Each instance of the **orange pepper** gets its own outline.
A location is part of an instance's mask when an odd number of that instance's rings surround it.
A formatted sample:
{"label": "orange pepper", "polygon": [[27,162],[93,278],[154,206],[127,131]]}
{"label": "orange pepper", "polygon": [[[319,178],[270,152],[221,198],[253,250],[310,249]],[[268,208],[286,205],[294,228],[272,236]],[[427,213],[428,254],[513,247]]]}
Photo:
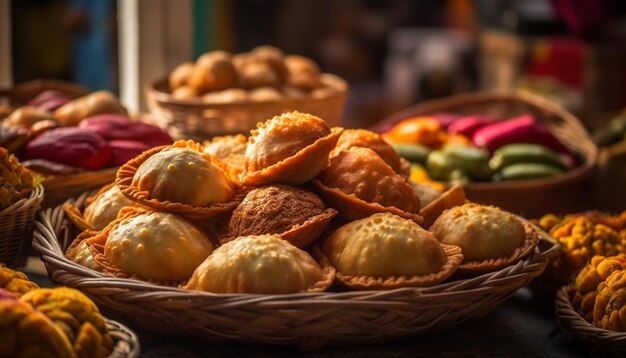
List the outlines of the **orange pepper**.
{"label": "orange pepper", "polygon": [[412,117],[398,122],[384,137],[393,143],[419,143],[431,147],[435,147],[441,144],[440,141],[441,132],[445,132],[439,122],[435,119],[431,117]]}
{"label": "orange pepper", "polygon": [[472,144],[471,140],[466,136],[461,134],[448,134],[448,136],[446,140],[446,144],[456,144],[468,146],[471,146]]}

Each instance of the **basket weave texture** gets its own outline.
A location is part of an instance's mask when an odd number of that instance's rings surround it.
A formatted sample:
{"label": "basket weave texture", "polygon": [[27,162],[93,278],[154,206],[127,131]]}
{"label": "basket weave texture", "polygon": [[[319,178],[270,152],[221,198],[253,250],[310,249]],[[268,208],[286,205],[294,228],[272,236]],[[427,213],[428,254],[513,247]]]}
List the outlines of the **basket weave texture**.
{"label": "basket weave texture", "polygon": [[126,326],[116,321],[105,318],[105,322],[108,332],[112,337],[115,344],[111,353],[107,358],[134,358],[139,357],[140,349],[140,344],[137,335]]}
{"label": "basket weave texture", "polygon": [[31,243],[34,223],[36,213],[39,209],[44,196],[44,188],[40,185],[33,188],[28,197],[21,199],[4,210],[0,211],[0,263],[4,263],[10,266],[15,266],[22,263],[21,261],[26,255]]}
{"label": "basket weave texture", "polygon": [[324,85],[332,87],[336,90],[320,98],[301,98],[254,102],[250,101],[231,103],[210,103],[204,102],[200,99],[174,99],[169,92],[169,87],[167,79],[157,80],[150,86],[146,88],[146,99],[149,110],[154,116],[152,122],[167,130],[174,139],[190,139],[201,141],[219,135],[239,133],[246,133],[255,127],[258,122],[262,122],[282,113],[296,110],[305,113],[310,113],[326,120],[330,126],[339,126],[343,112],[348,86],[344,80],[331,74],[322,74],[321,80]]}
{"label": "basket weave texture", "polygon": [[557,320],[564,332],[570,335],[592,344],[603,350],[606,350],[622,356],[626,353],[626,332],[617,332],[599,328],[588,322],[576,312],[571,302],[571,295],[573,292],[573,287],[569,286],[563,286],[557,293],[555,303]]}
{"label": "basket weave texture", "polygon": [[[42,211],[36,223],[33,246],[39,252],[53,282],[79,289],[92,298],[109,316],[146,330],[173,334],[210,341],[235,340],[294,345],[304,349],[318,349],[327,345],[338,345],[372,343],[395,337],[434,332],[486,314],[543,272],[550,258],[557,254],[560,247],[543,232],[538,231],[542,239],[531,255],[509,267],[473,278],[457,279],[453,281],[426,288],[407,288],[350,292],[332,292],[279,295],[237,294],[215,294],[160,286],[141,281],[108,277],[70,261],[63,256],[64,251],[75,237],[77,231],[65,216],[63,209],[59,207]],[[88,192],[74,203],[80,208]]]}
{"label": "basket weave texture", "polygon": [[508,92],[481,92],[456,95],[451,97],[423,102],[396,113],[378,123],[373,129],[380,132],[384,132],[400,120],[417,116],[445,113],[464,115],[485,115],[506,119],[528,113],[532,114],[538,122],[546,126],[561,142],[582,159],[582,163],[577,167],[561,175],[541,179],[510,181],[496,183],[488,182],[476,182],[467,184],[464,188],[467,196],[471,201],[487,204],[492,204],[525,216],[533,218],[549,213],[563,214],[580,211],[589,207],[589,197],[581,194],[587,185],[591,186],[590,179],[597,165],[598,150],[584,127],[574,115],[555,103],[542,97],[526,93]]}

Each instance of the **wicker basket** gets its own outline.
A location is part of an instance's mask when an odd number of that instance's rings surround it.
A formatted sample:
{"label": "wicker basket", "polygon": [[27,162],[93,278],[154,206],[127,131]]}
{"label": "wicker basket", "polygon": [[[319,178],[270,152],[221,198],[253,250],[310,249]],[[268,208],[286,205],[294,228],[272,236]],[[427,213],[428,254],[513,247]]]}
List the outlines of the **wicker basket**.
{"label": "wicker basket", "polygon": [[27,253],[31,243],[35,214],[39,209],[44,196],[44,188],[39,184],[30,192],[29,196],[18,201],[0,212],[0,263],[4,263],[9,266],[15,266],[23,264]]}
{"label": "wicker basket", "polygon": [[319,98],[287,99],[275,101],[214,104],[204,102],[200,99],[173,99],[169,92],[169,87],[167,79],[158,80],[146,89],[146,98],[149,110],[154,116],[154,123],[167,130],[172,137],[178,139],[193,139],[197,141],[201,141],[217,135],[240,133],[246,133],[251,129],[255,128],[257,122],[261,122],[285,112],[296,110],[316,115],[324,119],[332,126],[339,126],[347,93],[347,83],[339,77],[329,74],[323,74],[320,79],[324,85],[333,87],[337,90]]}
{"label": "wicker basket", "polygon": [[46,194],[42,207],[47,208],[58,206],[68,199],[73,197],[77,197],[84,192],[97,188],[114,181],[118,167],[113,168],[107,168],[94,171],[85,171],[69,175],[47,176],[43,184]]}
{"label": "wicker basket", "polygon": [[105,323],[108,331],[112,337],[115,344],[111,353],[107,358],[134,358],[139,357],[140,349],[140,344],[136,334],[124,325],[118,322],[105,318]]}
{"label": "wicker basket", "polygon": [[[92,298],[110,316],[134,326],[150,331],[162,332],[207,340],[237,340],[279,344],[296,345],[303,349],[317,349],[327,345],[340,345],[377,342],[394,337],[434,332],[486,314],[543,272],[550,258],[557,254],[559,247],[547,234],[540,232],[542,239],[531,255],[515,264],[498,271],[475,277],[455,280],[428,288],[403,288],[385,291],[333,292],[280,295],[236,294],[214,294],[160,286],[141,281],[108,277],[67,260],[62,254],[78,232],[67,219],[61,207],[43,211],[36,223],[33,246],[41,255],[52,281],[81,290]],[[76,205],[80,207],[87,194],[77,200]]]}
{"label": "wicker basket", "polygon": [[557,292],[555,304],[557,321],[565,333],[592,344],[603,350],[606,350],[622,356],[626,353],[626,332],[617,332],[599,328],[588,322],[576,312],[571,302],[571,295],[574,289],[570,286],[564,286]]}
{"label": "wicker basket", "polygon": [[384,131],[400,120],[415,116],[442,113],[449,113],[465,115],[476,114],[490,115],[499,118],[509,118],[526,113],[532,113],[538,121],[547,126],[566,146],[584,160],[578,167],[563,174],[550,178],[493,183],[470,183],[465,186],[466,195],[470,200],[480,203],[492,204],[528,217],[539,217],[548,212],[562,214],[580,211],[589,207],[591,197],[583,194],[587,185],[591,186],[590,179],[597,164],[598,150],[585,129],[576,117],[558,105],[542,97],[525,93],[508,93],[485,92],[458,95],[452,97],[424,102],[399,112],[385,119],[375,126],[373,130]]}
{"label": "wicker basket", "polygon": [[[46,195],[43,203],[41,204],[43,208],[56,206],[71,197],[75,197],[88,190],[101,186],[114,180],[117,168],[109,168],[96,171],[88,171],[65,175],[51,176],[47,176],[43,184],[45,189]],[[26,104],[29,100],[41,93],[48,90],[53,90],[65,93],[71,97],[79,97],[88,94],[88,90],[75,84],[69,82],[54,80],[37,80],[23,83],[10,88],[0,89],[0,101],[4,100],[13,106],[18,106]]]}

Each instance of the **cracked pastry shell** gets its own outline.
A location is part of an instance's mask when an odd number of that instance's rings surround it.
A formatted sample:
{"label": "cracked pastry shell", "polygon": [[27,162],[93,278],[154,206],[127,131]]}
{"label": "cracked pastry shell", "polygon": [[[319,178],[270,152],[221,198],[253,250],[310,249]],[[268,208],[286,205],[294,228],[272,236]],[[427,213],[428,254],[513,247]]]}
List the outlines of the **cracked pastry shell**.
{"label": "cracked pastry shell", "polygon": [[480,272],[491,271],[505,267],[528,255],[536,245],[539,238],[532,228],[530,224],[523,223],[512,214],[501,210],[493,206],[486,206],[473,203],[468,203],[444,211],[435,221],[429,229],[441,243],[460,246],[464,256],[464,260],[459,268],[459,272]]}
{"label": "cracked pastry shell", "polygon": [[95,194],[85,200],[86,206],[83,213],[71,203],[66,203],[63,207],[70,220],[81,230],[103,230],[108,224],[116,219],[119,211],[126,206],[142,207],[139,203],[132,201],[122,194],[118,187],[113,183],[104,186]]}
{"label": "cracked pastry shell", "polygon": [[104,230],[93,237],[88,239],[87,244],[92,252],[96,263],[103,267],[104,273],[118,277],[126,278],[130,277],[168,285],[187,280],[196,268],[214,249],[214,245],[205,233],[199,230],[196,226],[179,216],[171,213],[150,211],[129,208],[122,211],[119,218],[113,222]]}
{"label": "cracked pastry shell", "polygon": [[298,247],[304,247],[311,243],[319,237],[328,224],[337,213],[333,208],[326,208],[322,200],[314,193],[290,186],[278,184],[252,189],[234,211],[228,220],[226,232],[218,237],[221,243],[227,242],[240,236],[270,234],[278,234],[285,240]]}
{"label": "cracked pastry shell", "polygon": [[351,289],[389,289],[401,287],[432,286],[445,280],[455,272],[463,257],[458,246],[441,244],[430,231],[425,230],[413,221],[388,213],[378,213],[367,218],[351,222],[335,230],[324,242],[321,248],[322,252],[336,271],[336,280]]}
{"label": "cracked pastry shell", "polygon": [[255,186],[272,183],[279,183],[297,185],[305,183],[315,177],[326,165],[329,153],[335,145],[343,129],[338,127],[330,129],[325,121],[318,117],[308,114],[296,112],[289,112],[257,124],[257,129],[251,131],[246,150],[246,168],[241,180],[244,185]]}
{"label": "cracked pastry shell", "polygon": [[190,141],[177,141],[173,145],[157,147],[144,152],[121,167],[117,173],[116,183],[123,194],[132,200],[146,206],[159,210],[178,213],[194,219],[207,218],[234,209],[244,194],[236,195],[235,187],[223,163],[209,154],[203,152],[204,148],[201,144]]}
{"label": "cracked pastry shell", "polygon": [[292,293],[325,291],[332,284],[334,277],[334,269],[330,267],[323,268],[306,252],[292,245],[277,235],[241,236],[219,247],[196,269],[188,283],[182,288],[219,293],[288,294]]}
{"label": "cracked pastry shell", "polygon": [[347,150],[339,152],[335,157],[331,158],[327,167],[317,179],[313,181],[328,204],[336,208],[343,215],[349,219],[361,219],[380,212],[388,212],[422,223],[422,217],[418,214],[420,209],[420,201],[409,183],[399,175],[372,150],[368,148],[358,147],[353,147]]}
{"label": "cracked pastry shell", "polygon": [[377,154],[397,173],[408,179],[410,172],[410,163],[405,159],[399,156],[390,144],[385,141],[381,135],[375,132],[364,129],[345,129],[341,135],[335,147],[331,152],[330,157],[334,157],[342,151],[347,150],[353,147],[363,147],[371,149]]}

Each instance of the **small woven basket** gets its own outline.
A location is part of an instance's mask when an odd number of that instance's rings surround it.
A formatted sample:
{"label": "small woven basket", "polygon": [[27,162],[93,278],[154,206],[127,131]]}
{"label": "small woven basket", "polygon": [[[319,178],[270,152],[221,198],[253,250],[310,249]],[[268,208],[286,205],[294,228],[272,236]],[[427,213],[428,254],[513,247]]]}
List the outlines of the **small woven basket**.
{"label": "small woven basket", "polygon": [[504,119],[510,118],[531,112],[537,121],[544,125],[565,145],[582,159],[582,163],[572,170],[557,176],[540,179],[511,181],[495,183],[489,182],[476,182],[467,184],[464,188],[467,196],[471,201],[498,206],[530,218],[536,218],[548,213],[564,214],[583,210],[589,207],[590,197],[583,194],[597,165],[598,149],[579,120],[569,112],[555,103],[540,96],[518,92],[484,92],[455,95],[451,97],[424,102],[396,113],[377,124],[373,129],[380,132],[384,132],[400,120],[416,116],[446,113],[465,115],[486,115]]}
{"label": "small woven basket", "polygon": [[126,326],[116,321],[105,318],[105,323],[109,333],[112,337],[115,344],[111,353],[107,358],[134,358],[139,357],[140,349],[140,344],[137,335]]}
{"label": "small woven basket", "polygon": [[[82,290],[112,317],[144,330],[168,333],[210,341],[221,340],[237,340],[298,346],[302,349],[318,349],[324,346],[372,343],[396,337],[429,333],[455,325],[466,320],[483,316],[543,272],[550,258],[558,253],[559,247],[548,235],[537,229],[542,239],[531,255],[513,265],[497,271],[471,278],[459,279],[431,287],[347,292],[331,292],[276,295],[242,294],[215,294],[160,286],[141,281],[108,277],[70,261],[63,256],[64,251],[75,237],[77,230],[66,217],[62,207],[42,211],[36,224],[33,246],[40,254],[52,281]],[[87,192],[74,203],[81,208]]]}
{"label": "small woven basket", "polygon": [[262,122],[282,113],[296,110],[302,112],[313,114],[327,121],[330,126],[339,126],[343,112],[348,86],[344,80],[331,74],[322,74],[321,80],[324,85],[335,89],[331,92],[318,98],[287,99],[255,102],[251,101],[232,103],[210,103],[204,102],[200,99],[174,99],[169,92],[169,87],[167,79],[163,79],[156,81],[146,89],[146,99],[149,110],[154,116],[153,122],[168,131],[171,136],[176,139],[192,139],[200,141],[219,135],[246,133],[255,127],[258,122]]}
{"label": "small woven basket", "polygon": [[[108,168],[103,170],[81,172],[73,174],[51,176],[47,176],[43,184],[46,193],[43,204],[41,204],[43,208],[56,206],[71,197],[75,197],[88,190],[101,186],[114,180],[117,168]],[[15,85],[15,87],[0,89],[0,101],[4,100],[13,106],[18,106],[23,105],[39,94],[45,91],[52,90],[61,92],[73,97],[78,97],[83,96],[89,93],[87,89],[69,82],[54,80],[35,80]]]}
{"label": "small woven basket", "polygon": [[118,167],[108,168],[92,171],[86,171],[67,175],[47,176],[43,183],[46,193],[42,208],[56,207],[61,204],[69,198],[76,197],[85,192],[112,182],[115,180],[116,174]]}
{"label": "small woven basket", "polygon": [[557,321],[565,333],[592,344],[603,350],[610,351],[618,355],[624,356],[626,353],[626,332],[617,332],[599,328],[588,322],[576,312],[571,302],[571,295],[574,289],[570,286],[564,286],[557,292],[555,304]]}
{"label": "small woven basket", "polygon": [[0,263],[4,263],[8,266],[16,266],[23,263],[31,244],[33,228],[36,213],[39,209],[44,196],[44,188],[39,184],[30,192],[29,196],[18,201],[0,212]]}

